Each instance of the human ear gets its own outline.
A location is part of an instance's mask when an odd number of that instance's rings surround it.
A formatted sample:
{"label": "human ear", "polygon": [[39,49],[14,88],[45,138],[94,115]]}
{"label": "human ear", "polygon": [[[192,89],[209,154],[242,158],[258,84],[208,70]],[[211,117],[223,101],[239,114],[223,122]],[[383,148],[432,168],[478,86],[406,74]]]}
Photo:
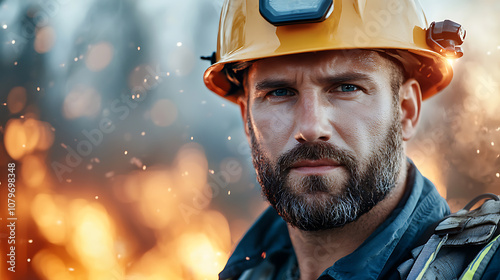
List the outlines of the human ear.
{"label": "human ear", "polygon": [[248,111],[247,113],[248,107],[248,100],[245,94],[243,94],[238,97],[237,102],[238,106],[240,107],[240,111],[243,122],[243,124],[247,138],[249,137],[249,133],[247,121]]}
{"label": "human ear", "polygon": [[418,123],[420,118],[421,107],[422,97],[420,86],[416,80],[412,78],[407,80],[400,88],[399,95],[399,102],[401,113],[401,118],[402,136],[404,141],[408,141],[413,137],[416,132]]}

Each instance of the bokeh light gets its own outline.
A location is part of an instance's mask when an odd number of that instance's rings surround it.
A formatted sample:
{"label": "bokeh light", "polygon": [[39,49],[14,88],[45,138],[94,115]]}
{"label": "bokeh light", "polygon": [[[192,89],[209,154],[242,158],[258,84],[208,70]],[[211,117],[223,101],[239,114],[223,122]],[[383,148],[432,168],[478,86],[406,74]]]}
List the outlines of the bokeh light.
{"label": "bokeh light", "polygon": [[10,157],[17,160],[23,158],[21,157],[25,155],[28,139],[23,125],[23,121],[19,119],[10,119],[7,124],[4,135],[4,144],[7,151]]}
{"label": "bokeh light", "polygon": [[71,272],[67,267],[62,258],[57,255],[53,253],[48,249],[44,249],[36,253],[36,254],[33,258],[33,265],[38,274],[46,279],[65,280],[75,279]]}
{"label": "bokeh light", "polygon": [[172,124],[176,120],[177,116],[177,109],[174,103],[167,99],[161,99],[156,102],[151,110],[151,118],[154,124],[161,127],[166,127]]}
{"label": "bokeh light", "polygon": [[53,244],[62,245],[67,242],[67,227],[68,217],[66,217],[67,199],[62,196],[52,196],[46,193],[41,193],[36,195],[32,202],[31,209],[31,213],[39,229],[47,241]]}
{"label": "bokeh light", "polygon": [[91,70],[96,72],[101,70],[108,66],[111,61],[113,57],[113,47],[110,43],[106,42],[102,42],[95,45],[90,46],[86,56],[85,62],[87,67]]}
{"label": "bokeh light", "polygon": [[13,114],[19,113],[25,107],[27,99],[26,92],[25,88],[21,87],[15,87],[11,89],[7,98],[7,104],[9,111]]}
{"label": "bokeh light", "polygon": [[100,205],[96,203],[89,204],[86,200],[73,200],[69,206],[70,212],[70,219],[74,231],[72,235],[70,248],[72,253],[75,254],[78,259],[82,260],[82,264],[94,273],[106,274],[104,272],[114,269],[116,265],[114,248],[115,230],[109,219],[105,209]]}
{"label": "bokeh light", "polygon": [[49,26],[45,26],[37,30],[35,39],[34,46],[35,51],[41,54],[50,51],[55,43],[56,38],[56,34],[53,28]]}
{"label": "bokeh light", "polygon": [[89,86],[82,85],[78,85],[72,89],[66,97],[64,101],[63,112],[65,117],[69,119],[73,119],[86,116],[87,117],[96,117],[99,112],[101,108],[101,97],[99,93],[93,88]]}
{"label": "bokeh light", "polygon": [[41,157],[31,154],[29,154],[23,158],[21,168],[21,172],[22,176],[25,180],[26,185],[32,188],[38,188],[42,186],[46,179],[47,174],[46,163]]}

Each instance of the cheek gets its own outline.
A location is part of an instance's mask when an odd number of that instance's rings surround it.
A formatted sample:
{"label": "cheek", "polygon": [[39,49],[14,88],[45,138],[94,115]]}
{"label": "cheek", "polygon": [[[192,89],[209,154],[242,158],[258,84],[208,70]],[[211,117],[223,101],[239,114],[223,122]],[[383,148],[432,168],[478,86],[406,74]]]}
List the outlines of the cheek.
{"label": "cheek", "polygon": [[393,121],[392,110],[391,106],[383,106],[374,102],[364,105],[356,104],[355,108],[345,108],[344,113],[338,123],[337,128],[339,134],[350,149],[354,151],[359,159],[365,158],[372,154],[374,150],[380,146],[380,143],[384,142],[388,129]]}
{"label": "cheek", "polygon": [[385,139],[388,130],[393,120],[392,111],[390,108],[385,108],[387,109],[375,111],[371,117],[372,118],[367,118],[367,130],[370,137],[374,140],[370,142],[373,145],[381,142]]}
{"label": "cheek", "polygon": [[293,113],[285,108],[275,108],[263,110],[254,109],[251,118],[256,139],[260,146],[272,160],[273,159],[280,155],[291,138],[293,129]]}

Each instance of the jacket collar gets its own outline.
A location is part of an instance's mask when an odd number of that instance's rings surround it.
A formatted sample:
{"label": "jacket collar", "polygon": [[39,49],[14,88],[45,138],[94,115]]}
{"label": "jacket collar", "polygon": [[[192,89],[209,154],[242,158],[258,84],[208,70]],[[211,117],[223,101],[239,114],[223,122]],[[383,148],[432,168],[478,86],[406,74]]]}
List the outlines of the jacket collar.
{"label": "jacket collar", "polygon": [[260,264],[265,259],[275,261],[284,260],[283,256],[288,256],[294,253],[286,224],[272,207],[268,207],[244,236],[235,249],[228,261],[224,269],[219,275],[219,279],[228,279],[239,275],[244,271]]}

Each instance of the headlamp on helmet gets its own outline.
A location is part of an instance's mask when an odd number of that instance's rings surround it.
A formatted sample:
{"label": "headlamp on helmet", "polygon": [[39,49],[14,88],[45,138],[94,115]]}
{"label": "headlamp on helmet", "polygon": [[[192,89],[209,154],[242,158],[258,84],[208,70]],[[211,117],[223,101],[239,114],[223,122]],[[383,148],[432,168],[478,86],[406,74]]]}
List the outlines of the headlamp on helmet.
{"label": "headlamp on helmet", "polygon": [[463,52],[460,46],[464,41],[466,34],[465,28],[464,30],[460,24],[459,24],[450,20],[443,21],[437,22],[432,22],[427,32],[427,44],[434,50],[439,53],[448,58],[459,58],[463,56]]}
{"label": "headlamp on helmet", "polygon": [[333,0],[259,0],[259,10],[262,16],[269,22],[277,26],[289,24],[304,23],[317,22],[322,21],[327,18],[330,8],[333,4]]}

